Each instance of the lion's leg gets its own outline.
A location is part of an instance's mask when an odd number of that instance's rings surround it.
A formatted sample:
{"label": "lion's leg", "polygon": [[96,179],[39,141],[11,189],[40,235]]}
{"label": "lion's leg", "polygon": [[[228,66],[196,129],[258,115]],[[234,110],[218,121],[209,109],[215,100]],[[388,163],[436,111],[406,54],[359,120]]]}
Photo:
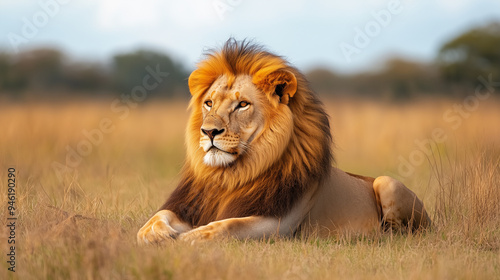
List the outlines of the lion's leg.
{"label": "lion's leg", "polygon": [[402,183],[395,179],[387,176],[380,176],[373,181],[373,186],[377,200],[377,202],[380,206],[382,211],[382,221],[387,227],[398,230],[403,230],[406,228],[413,230],[430,227],[431,221],[427,213],[421,200],[409,189]]}
{"label": "lion's leg", "polygon": [[208,240],[216,238],[231,237],[239,239],[256,238],[266,238],[274,235],[287,236],[291,236],[297,229],[315,202],[314,195],[318,187],[314,186],[297,202],[287,214],[282,217],[251,216],[236,218],[231,218],[215,221],[208,224],[183,233],[179,235],[179,240],[189,241],[204,240]]}
{"label": "lion's leg", "polygon": [[174,239],[180,234],[187,231],[191,230],[192,227],[188,224],[180,220],[175,213],[169,210],[161,210],[148,220],[145,225],[141,228],[137,234],[137,241],[140,245],[153,244],[157,244],[162,242],[162,241]]}
{"label": "lion's leg", "polygon": [[179,240],[187,241],[208,240],[218,238],[231,237],[239,239],[254,238],[263,238],[278,234],[283,235],[288,235],[292,233],[294,229],[285,224],[281,225],[280,223],[280,219],[268,217],[254,216],[248,217],[226,219],[212,222],[204,226],[199,227],[187,232],[180,234]]}

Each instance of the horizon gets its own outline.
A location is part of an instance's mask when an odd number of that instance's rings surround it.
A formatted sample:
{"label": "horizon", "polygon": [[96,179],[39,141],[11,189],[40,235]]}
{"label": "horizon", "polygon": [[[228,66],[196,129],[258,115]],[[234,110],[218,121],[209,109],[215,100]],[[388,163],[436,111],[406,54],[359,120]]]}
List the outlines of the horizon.
{"label": "horizon", "polygon": [[[96,1],[46,0],[36,2],[24,0],[15,2],[1,2],[0,7],[4,14],[0,19],[0,50],[12,53],[44,47],[56,48],[77,61],[107,63],[113,55],[144,49],[165,53],[189,69],[193,69],[206,49],[220,47],[230,36],[239,39],[252,39],[274,53],[284,56],[294,65],[305,72],[317,68],[325,68],[337,73],[348,74],[373,70],[381,66],[388,58],[397,57],[420,62],[432,62],[443,44],[462,33],[500,18],[500,3],[484,0],[478,1],[466,0],[458,1],[442,0],[435,3],[428,1],[373,0],[363,4],[362,8],[353,3],[318,1],[312,3],[301,0],[283,5],[282,2],[268,4],[261,0],[252,2],[237,0],[191,1],[164,3],[158,0],[149,0],[139,4],[114,0]],[[423,12],[427,17],[422,19]]]}

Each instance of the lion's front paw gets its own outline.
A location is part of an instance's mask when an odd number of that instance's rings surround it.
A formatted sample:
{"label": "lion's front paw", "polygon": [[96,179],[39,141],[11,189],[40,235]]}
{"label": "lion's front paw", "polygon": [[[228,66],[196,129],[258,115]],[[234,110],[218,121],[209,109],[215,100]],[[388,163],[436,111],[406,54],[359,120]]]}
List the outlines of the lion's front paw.
{"label": "lion's front paw", "polygon": [[179,235],[178,239],[182,241],[193,243],[201,241],[206,241],[218,238],[226,237],[225,232],[222,228],[217,226],[214,224],[207,224],[209,225],[199,227],[190,231],[183,233]]}
{"label": "lion's front paw", "polygon": [[154,216],[141,228],[137,234],[137,241],[139,245],[158,244],[164,243],[164,242],[176,239],[179,234],[179,232],[174,229],[169,225],[167,221],[160,212]]}

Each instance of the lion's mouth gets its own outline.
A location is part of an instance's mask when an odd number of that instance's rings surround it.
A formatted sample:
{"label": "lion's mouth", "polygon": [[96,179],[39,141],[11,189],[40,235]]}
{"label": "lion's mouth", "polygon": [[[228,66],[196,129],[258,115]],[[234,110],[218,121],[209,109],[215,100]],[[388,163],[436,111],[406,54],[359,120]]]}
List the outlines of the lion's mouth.
{"label": "lion's mouth", "polygon": [[227,167],[232,165],[235,161],[238,156],[236,152],[235,153],[223,150],[213,145],[206,151],[206,153],[204,157],[204,163],[210,166],[215,167]]}
{"label": "lion's mouth", "polygon": [[228,154],[233,155],[237,155],[237,152],[231,152],[223,150],[219,148],[214,145],[213,145],[208,149],[207,153],[212,151],[213,152],[220,152],[218,151]]}

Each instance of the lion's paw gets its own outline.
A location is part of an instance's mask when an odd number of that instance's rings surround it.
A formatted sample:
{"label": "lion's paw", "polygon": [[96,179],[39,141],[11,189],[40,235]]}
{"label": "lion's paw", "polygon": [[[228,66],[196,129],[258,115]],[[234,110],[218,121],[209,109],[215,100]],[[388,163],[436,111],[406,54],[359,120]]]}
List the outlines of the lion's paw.
{"label": "lion's paw", "polygon": [[137,241],[139,245],[161,244],[167,241],[171,241],[176,239],[179,234],[179,232],[174,229],[170,226],[162,213],[159,212],[154,216],[141,228],[137,234]]}
{"label": "lion's paw", "polygon": [[207,224],[209,225],[199,227],[190,231],[183,233],[179,235],[178,239],[182,241],[191,243],[192,244],[198,242],[206,241],[219,238],[224,237],[224,231],[219,227],[213,224]]}

